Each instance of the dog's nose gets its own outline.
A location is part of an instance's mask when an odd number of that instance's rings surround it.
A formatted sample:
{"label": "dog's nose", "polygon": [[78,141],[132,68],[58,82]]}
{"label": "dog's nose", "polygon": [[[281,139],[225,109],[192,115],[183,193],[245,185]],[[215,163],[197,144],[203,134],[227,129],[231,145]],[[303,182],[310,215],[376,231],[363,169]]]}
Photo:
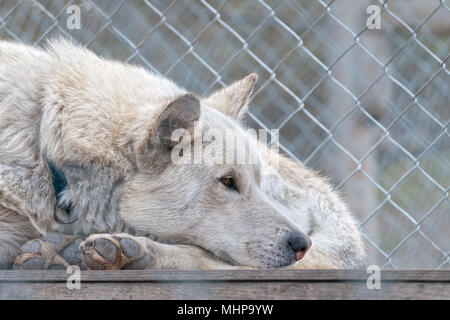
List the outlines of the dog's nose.
{"label": "dog's nose", "polygon": [[294,251],[296,256],[296,260],[299,260],[303,258],[310,247],[311,245],[311,241],[310,237],[300,232],[292,232],[288,238],[288,244],[290,248]]}

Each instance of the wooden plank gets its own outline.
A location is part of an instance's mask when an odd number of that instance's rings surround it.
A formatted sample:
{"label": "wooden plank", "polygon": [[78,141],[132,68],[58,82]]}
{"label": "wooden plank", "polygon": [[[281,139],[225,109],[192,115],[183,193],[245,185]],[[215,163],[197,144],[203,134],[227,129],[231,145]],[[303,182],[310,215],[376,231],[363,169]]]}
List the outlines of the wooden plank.
{"label": "wooden plank", "polygon": [[[167,270],[137,270],[104,271],[82,270],[81,275],[82,281],[123,281],[127,282],[144,281],[240,281],[244,280],[249,281],[366,281],[369,275],[365,270],[231,270],[197,271]],[[450,282],[450,270],[381,270],[381,277],[382,281],[419,281],[423,282],[430,281]],[[43,271],[29,270],[25,271],[5,270],[0,270],[0,282],[5,281],[66,281],[68,274],[64,271]]]}
{"label": "wooden plank", "polygon": [[43,282],[24,283],[3,283],[0,287],[0,299],[7,299],[131,299],[242,299],[287,300],[291,299],[300,300],[333,299],[450,299],[450,287],[448,283],[434,282],[428,284],[412,282],[382,282],[380,290],[370,290],[361,282],[248,282],[244,281],[238,282],[218,281],[220,282],[91,282],[81,282],[81,289],[69,290],[64,282],[53,283]]}
{"label": "wooden plank", "polygon": [[450,299],[450,271],[429,271],[423,270],[401,271],[386,270],[381,272],[381,289],[368,289],[366,283],[368,274],[361,270],[293,270],[189,271],[148,270],[144,271],[81,271],[81,289],[68,289],[66,281],[68,276],[64,271],[0,271],[0,299],[226,299],[378,299]]}

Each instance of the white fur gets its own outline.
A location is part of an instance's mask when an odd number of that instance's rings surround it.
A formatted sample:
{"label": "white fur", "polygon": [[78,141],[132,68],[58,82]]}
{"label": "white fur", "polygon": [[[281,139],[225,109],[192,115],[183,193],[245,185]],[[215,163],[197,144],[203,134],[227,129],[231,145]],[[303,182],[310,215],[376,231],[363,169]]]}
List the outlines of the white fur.
{"label": "white fur", "polygon": [[[4,41],[0,43],[0,264],[9,262],[22,243],[36,234],[23,235],[16,245],[11,244],[12,235],[32,229],[41,233],[56,232],[87,234],[99,232],[117,232],[134,229],[138,235],[150,235],[163,242],[194,245],[212,253],[218,258],[230,263],[254,267],[276,267],[286,265],[288,260],[284,242],[289,233],[300,230],[312,237],[312,248],[303,259],[295,264],[296,268],[352,268],[361,266],[364,259],[363,245],[355,222],[343,201],[331,188],[327,182],[300,164],[285,158],[258,144],[243,128],[239,120],[247,105],[247,101],[256,80],[255,74],[207,97],[199,99],[201,114],[195,125],[224,131],[232,128],[257,156],[257,164],[192,165],[180,166],[172,164],[157,166],[156,155],[161,162],[164,155],[149,153],[148,146],[149,136],[158,131],[159,119],[170,104],[187,92],[169,80],[153,74],[142,68],[100,58],[91,52],[62,40],[50,42],[46,50]],[[65,215],[56,201],[45,159],[50,159],[67,173],[70,187],[63,193],[62,202],[74,204],[81,217],[75,224],[67,226],[56,223],[52,214]],[[230,191],[220,183],[219,178],[230,173],[239,182],[239,193]],[[6,218],[12,214],[29,219],[27,226]],[[275,171],[274,175],[262,175],[266,171]]]}

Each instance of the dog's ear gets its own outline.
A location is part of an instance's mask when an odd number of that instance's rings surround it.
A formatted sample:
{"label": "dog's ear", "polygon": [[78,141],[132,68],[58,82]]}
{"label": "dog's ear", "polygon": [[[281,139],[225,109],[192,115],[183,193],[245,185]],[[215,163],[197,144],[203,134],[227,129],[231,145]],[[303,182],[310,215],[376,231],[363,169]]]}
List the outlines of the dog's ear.
{"label": "dog's ear", "polygon": [[224,113],[234,119],[241,119],[242,115],[246,112],[248,101],[258,78],[257,73],[252,73],[242,79],[237,81],[226,87],[218,90],[214,92],[205,100],[207,105]]}
{"label": "dog's ear", "polygon": [[195,121],[199,120],[200,114],[200,101],[195,95],[188,93],[177,98],[165,106],[162,112],[157,119],[155,124],[150,131],[149,137],[147,143],[148,152],[150,153],[151,166],[161,166],[170,160],[170,154],[173,148],[178,142],[176,141],[172,141],[172,133],[178,129],[187,129],[190,133],[191,137],[193,137]]}

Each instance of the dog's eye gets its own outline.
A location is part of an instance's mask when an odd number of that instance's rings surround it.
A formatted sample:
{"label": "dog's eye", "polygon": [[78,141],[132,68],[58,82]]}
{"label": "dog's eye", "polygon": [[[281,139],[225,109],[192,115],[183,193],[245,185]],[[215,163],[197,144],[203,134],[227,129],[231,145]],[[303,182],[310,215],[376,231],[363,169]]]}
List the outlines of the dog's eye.
{"label": "dog's eye", "polygon": [[224,176],[219,179],[222,184],[231,189],[235,189],[233,190],[238,191],[237,187],[234,180],[232,176]]}

